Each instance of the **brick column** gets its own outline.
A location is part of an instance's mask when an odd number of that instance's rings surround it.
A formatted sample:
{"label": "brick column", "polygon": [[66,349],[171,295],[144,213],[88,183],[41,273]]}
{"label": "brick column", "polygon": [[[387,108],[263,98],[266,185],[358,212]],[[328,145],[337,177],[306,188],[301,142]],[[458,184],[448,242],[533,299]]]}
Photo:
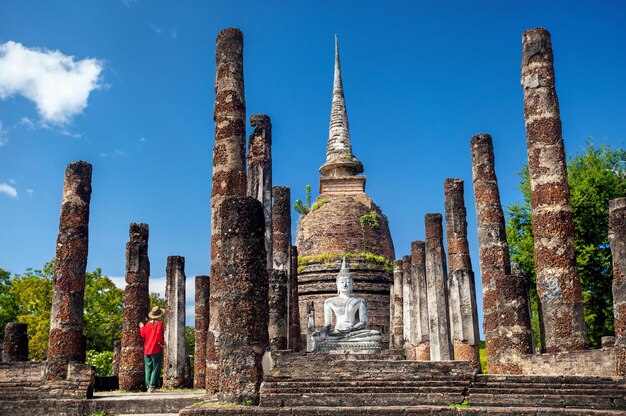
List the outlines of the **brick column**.
{"label": "brick column", "polygon": [[273,186],[273,192],[274,204],[272,209],[273,235],[273,270],[270,276],[269,287],[269,334],[271,350],[283,350],[287,348],[287,286],[289,278],[291,243],[291,223],[290,188],[283,186]]}
{"label": "brick column", "polygon": [[415,328],[415,359],[426,361],[430,360],[429,325],[427,289],[425,254],[425,241],[413,241],[411,244],[411,271],[415,285],[416,283],[415,304],[414,308],[416,325]]}
{"label": "brick column", "polygon": [[291,266],[290,270],[288,286],[288,343],[287,348],[295,352],[301,351],[301,333],[300,320],[299,303],[298,280],[298,252],[296,246],[291,246],[290,261]]}
{"label": "brick column", "polygon": [[250,123],[254,129],[253,133],[249,136],[248,153],[248,158],[247,195],[253,197],[261,202],[263,207],[265,222],[265,245],[267,256],[267,267],[269,272],[273,269],[272,248],[272,159],[271,155],[272,133],[270,117],[263,114],[255,114],[250,117]]}
{"label": "brick column", "polygon": [[268,281],[264,240],[264,218],[261,203],[250,197],[230,197],[223,202],[223,221],[221,230],[224,239],[221,252],[223,261],[219,269],[220,274],[216,277],[222,281],[224,288],[229,288],[229,292],[220,297],[220,323],[221,335],[218,341],[220,346],[220,368],[219,399],[223,402],[242,403],[249,400],[258,404],[260,385],[263,379],[262,358],[268,343]]}
{"label": "brick column", "polygon": [[149,228],[147,224],[139,223],[131,223],[129,227],[129,241],[126,245],[126,279],[124,316],[121,339],[121,354],[119,366],[119,388],[128,391],[139,391],[145,389],[144,356],[144,340],[141,336],[138,324],[146,320],[150,309],[149,288],[150,265],[148,253]]}
{"label": "brick column", "polygon": [[495,167],[495,161],[491,137],[487,134],[479,134],[472,137],[471,142],[473,181],[478,227],[479,255],[483,292],[483,324],[489,373],[520,373],[522,365],[519,360],[521,356],[532,352],[530,324],[527,311],[520,307],[523,303],[519,292],[516,288],[518,284],[515,278],[511,276],[511,269],[504,217],[501,205]]}
{"label": "brick column", "polygon": [[[235,195],[242,196],[246,195],[247,189],[245,156],[246,124],[246,110],[244,92],[243,65],[243,34],[238,28],[223,29],[218,35],[216,42],[216,69],[215,90],[216,94],[214,107],[215,137],[213,152],[211,203],[211,259],[210,276],[217,276],[222,236],[218,233],[221,228],[221,218],[220,205],[226,197]],[[229,290],[221,288],[219,279],[210,278],[210,319],[207,337],[207,358],[206,381],[207,393],[214,394],[218,390],[219,354],[219,346],[215,344],[215,339],[219,337],[219,310],[220,296]]]}
{"label": "brick column", "polygon": [[446,231],[448,251],[448,267],[449,271],[448,280],[450,316],[455,360],[469,361],[475,370],[480,371],[479,346],[479,334],[474,275],[471,262],[467,237],[467,231],[466,210],[464,200],[464,180],[447,178],[444,183],[446,222]]}
{"label": "brick column", "polygon": [[118,376],[118,380],[119,378],[120,367],[121,355],[121,340],[116,340],[114,341],[113,352],[112,363],[111,376]]}
{"label": "brick column", "polygon": [[195,276],[195,306],[194,359],[194,370],[193,387],[196,389],[204,389],[206,386],[205,372],[206,368],[206,345],[209,316],[209,276]]}
{"label": "brick column", "polygon": [[614,312],[615,345],[621,348],[626,347],[626,198],[618,198],[609,201],[609,240],[611,248],[613,273],[613,283],[612,288]]}
{"label": "brick column", "polygon": [[403,311],[402,309],[403,335],[404,347],[409,350],[407,354],[410,360],[412,357],[411,346],[414,346],[413,331],[415,323],[413,319],[414,313],[414,296],[411,269],[411,255],[405,255],[402,259],[402,299]]}
{"label": "brick column", "polygon": [[451,342],[448,304],[446,260],[443,244],[443,237],[442,218],[441,214],[426,214],[425,219],[426,232],[425,253],[428,307],[430,327],[429,329],[430,357],[432,361],[452,360],[454,357]]}
{"label": "brick column", "polygon": [[391,321],[390,326],[391,330],[390,343],[390,349],[404,349],[403,320],[403,283],[402,260],[395,260],[394,263],[393,282],[390,306],[390,311]]}
{"label": "brick column", "polygon": [[52,380],[65,378],[67,374],[67,362],[74,361],[84,363],[86,342],[83,332],[83,312],[86,268],[88,252],[88,230],[91,189],[92,166],[85,162],[80,161],[67,165],[65,176],[59,230],[56,248],[56,261],[53,282],[53,293],[47,359],[47,378]]}
{"label": "brick column", "polygon": [[7,323],[4,329],[4,341],[2,355],[2,361],[5,362],[28,361],[29,351],[27,329],[27,324],[12,322],[11,323]]}
{"label": "brick column", "polygon": [[166,299],[167,307],[165,317],[165,338],[166,344],[165,349],[164,382],[164,386],[168,388],[178,388],[187,387],[185,381],[186,365],[187,365],[185,353],[185,285],[186,277],[184,271],[185,259],[181,256],[169,256],[167,259],[166,274]]}
{"label": "brick column", "polygon": [[587,349],[588,341],[584,319],[581,285],[576,262],[573,214],[567,180],[566,162],[557,94],[555,88],[555,79],[551,41],[549,32],[541,27],[524,32],[522,40],[523,47],[522,62],[522,80],[528,156],[528,167],[530,175],[537,290],[543,317],[545,348],[547,352],[569,351]]}

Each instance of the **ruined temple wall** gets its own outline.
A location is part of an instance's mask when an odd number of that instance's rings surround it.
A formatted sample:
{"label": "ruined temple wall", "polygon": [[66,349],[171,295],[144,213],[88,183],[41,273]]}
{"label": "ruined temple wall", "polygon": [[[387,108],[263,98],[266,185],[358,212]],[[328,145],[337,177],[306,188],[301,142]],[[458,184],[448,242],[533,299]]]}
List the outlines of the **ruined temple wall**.
{"label": "ruined temple wall", "polygon": [[607,377],[624,375],[619,373],[619,368],[620,359],[617,353],[619,349],[607,348],[590,350],[566,352],[537,354],[532,354],[524,355],[520,362],[521,374],[528,375],[557,376],[572,376]]}

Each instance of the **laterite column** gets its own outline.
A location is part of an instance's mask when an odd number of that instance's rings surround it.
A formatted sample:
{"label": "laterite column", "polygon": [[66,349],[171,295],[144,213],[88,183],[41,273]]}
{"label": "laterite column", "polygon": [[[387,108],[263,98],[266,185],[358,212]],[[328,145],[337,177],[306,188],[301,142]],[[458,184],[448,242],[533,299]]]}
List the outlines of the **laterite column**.
{"label": "laterite column", "polygon": [[402,260],[394,260],[394,265],[392,293],[390,307],[391,325],[390,348],[403,350],[404,346],[403,323],[403,283]]}
{"label": "laterite column", "polygon": [[471,262],[467,237],[467,231],[466,210],[464,200],[464,181],[460,179],[446,178],[444,184],[447,246],[448,250],[448,283],[451,326],[455,359],[469,361],[474,369],[480,372],[479,345],[479,334],[474,275]]}
{"label": "laterite column", "polygon": [[613,282],[612,286],[614,315],[615,343],[616,346],[622,348],[626,347],[626,198],[619,198],[609,201],[609,240],[611,247],[613,274]]}
{"label": "laterite column", "polygon": [[131,223],[129,227],[129,241],[126,245],[126,282],[124,308],[124,316],[121,339],[121,355],[119,365],[119,388],[128,391],[139,391],[145,389],[144,356],[144,340],[141,336],[138,324],[146,320],[150,309],[149,290],[150,264],[148,254],[149,224],[137,223]]}
{"label": "laterite column", "polygon": [[530,176],[532,212],[537,289],[543,320],[545,347],[546,352],[572,351],[586,349],[588,345],[584,316],[581,285],[576,260],[573,215],[567,178],[567,171],[558,100],[555,88],[555,78],[551,40],[549,32],[542,28],[527,30],[523,35],[522,76],[528,159],[528,168]]}
{"label": "laterite column", "polygon": [[164,386],[168,388],[181,388],[186,387],[186,381],[187,363],[185,353],[185,288],[186,277],[184,271],[185,261],[183,256],[169,256],[167,259],[166,274],[166,299],[167,307],[165,315],[165,339],[166,343],[164,355],[165,356],[164,375]]}
{"label": "laterite column", "polygon": [[483,292],[483,324],[489,373],[507,373],[520,374],[524,364],[519,360],[523,355],[532,353],[532,341],[527,304],[521,291],[519,277],[512,276],[503,210],[501,205],[491,136],[487,134],[479,134],[472,137],[471,142],[473,181],[478,227],[479,255]]}
{"label": "laterite column", "polygon": [[447,287],[446,281],[447,277],[446,264],[443,240],[442,214],[426,214],[425,218],[426,234],[426,241],[425,245],[426,259],[427,296],[430,327],[429,329],[430,357],[432,361],[453,360],[453,349],[451,344]]}
{"label": "laterite column", "polygon": [[229,288],[222,288],[221,283],[217,277],[220,259],[221,239],[221,218],[220,205],[227,196],[245,196],[247,191],[245,152],[246,130],[246,110],[244,92],[243,65],[243,33],[235,27],[222,30],[218,35],[216,42],[216,67],[215,90],[216,94],[214,107],[215,137],[213,152],[213,162],[211,200],[211,248],[210,289],[210,320],[207,335],[207,354],[206,383],[207,393],[212,394],[217,392],[219,382],[217,377],[219,372],[219,346],[214,343],[219,336],[219,306],[221,294],[229,292]]}
{"label": "laterite column", "polygon": [[206,347],[207,333],[209,318],[209,276],[200,275],[195,277],[195,306],[194,359],[194,370],[193,387],[196,389],[204,389],[206,385],[205,373],[206,367]]}
{"label": "laterite column", "polygon": [[252,197],[232,197],[225,200],[222,206],[223,218],[221,231],[224,239],[221,251],[223,261],[220,266],[218,278],[229,291],[220,297],[220,323],[221,335],[219,339],[220,351],[220,369],[219,398],[221,402],[243,403],[248,401],[258,403],[260,385],[263,379],[262,358],[268,343],[268,281],[264,240],[264,217],[261,203]]}
{"label": "laterite column", "polygon": [[67,364],[71,361],[84,363],[85,359],[86,340],[83,334],[83,322],[85,276],[88,252],[88,230],[91,189],[92,166],[85,162],[80,161],[68,165],[65,174],[59,230],[56,248],[56,261],[54,270],[52,304],[47,359],[47,378],[51,380],[65,379],[67,372]]}

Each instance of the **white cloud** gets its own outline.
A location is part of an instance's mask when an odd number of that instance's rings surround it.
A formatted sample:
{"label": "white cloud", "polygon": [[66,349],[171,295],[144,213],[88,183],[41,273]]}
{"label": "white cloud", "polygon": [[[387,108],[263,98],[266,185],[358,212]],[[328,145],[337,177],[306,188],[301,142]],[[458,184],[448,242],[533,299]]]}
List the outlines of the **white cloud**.
{"label": "white cloud", "polygon": [[146,141],[145,137],[141,137],[139,140],[140,143],[145,143]]}
{"label": "white cloud", "polygon": [[103,68],[103,62],[97,59],[88,58],[81,60],[75,60],[73,56],[67,56],[58,51],[52,51],[36,48],[28,48],[17,42],[9,41],[0,45],[0,99],[5,99],[19,94],[36,103],[38,111],[43,120],[55,124],[65,124],[70,122],[73,116],[82,112],[87,105],[88,98],[91,91],[100,88],[100,75]]}
{"label": "white cloud", "polygon": [[175,29],[171,29],[170,32],[170,36],[171,40],[176,40],[178,36],[177,31]]}
{"label": "white cloud", "polygon": [[11,178],[7,181],[12,185],[16,185],[17,183],[17,181],[13,178]]}
{"label": "white cloud", "polygon": [[13,198],[17,198],[18,197],[17,190],[12,186],[6,183],[0,183],[0,193],[4,193],[9,196]]}
{"label": "white cloud", "polygon": [[3,128],[2,123],[0,120],[0,148],[9,142],[9,140],[6,133],[6,129]]}
{"label": "white cloud", "polygon": [[26,192],[29,198],[32,198],[34,195],[34,190],[32,189],[26,189]]}
{"label": "white cloud", "polygon": [[123,4],[127,7],[131,7],[132,5],[136,4],[138,0],[121,0],[122,4]]}
{"label": "white cloud", "polygon": [[22,117],[20,121],[17,124],[24,127],[28,130],[34,130],[35,128],[35,124],[27,117]]}
{"label": "white cloud", "polygon": [[101,158],[105,158],[108,157],[108,153],[104,152],[100,152],[102,153],[99,153],[99,155]]}

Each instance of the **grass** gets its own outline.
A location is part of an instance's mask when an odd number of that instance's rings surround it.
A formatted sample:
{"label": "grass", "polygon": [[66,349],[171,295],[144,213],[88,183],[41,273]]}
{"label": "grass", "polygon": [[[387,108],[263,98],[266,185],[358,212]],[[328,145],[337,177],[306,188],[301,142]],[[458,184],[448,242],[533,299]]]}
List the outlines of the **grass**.
{"label": "grass", "polygon": [[360,257],[373,262],[377,263],[383,267],[383,271],[393,273],[393,262],[382,256],[369,252],[353,253],[346,252],[342,253],[327,253],[318,255],[304,256],[298,256],[298,271],[301,272],[307,264],[314,262],[323,263],[331,263],[340,260],[344,257],[348,259]]}
{"label": "grass", "polygon": [[470,408],[470,406],[469,401],[468,403],[466,399],[464,399],[463,402],[459,403],[450,404],[449,407],[452,408]]}
{"label": "grass", "polygon": [[488,372],[487,359],[485,347],[485,341],[480,341],[479,346],[479,356],[481,367],[481,368],[483,374],[487,374]]}

